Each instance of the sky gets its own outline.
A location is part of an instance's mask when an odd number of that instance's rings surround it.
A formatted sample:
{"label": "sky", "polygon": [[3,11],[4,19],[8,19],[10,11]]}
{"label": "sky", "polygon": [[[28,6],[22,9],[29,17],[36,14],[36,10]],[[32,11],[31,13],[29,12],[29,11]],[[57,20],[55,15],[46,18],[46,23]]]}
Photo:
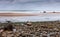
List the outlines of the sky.
{"label": "sky", "polygon": [[42,11],[60,11],[60,0],[0,0],[0,10],[32,10],[35,11],[33,10]]}

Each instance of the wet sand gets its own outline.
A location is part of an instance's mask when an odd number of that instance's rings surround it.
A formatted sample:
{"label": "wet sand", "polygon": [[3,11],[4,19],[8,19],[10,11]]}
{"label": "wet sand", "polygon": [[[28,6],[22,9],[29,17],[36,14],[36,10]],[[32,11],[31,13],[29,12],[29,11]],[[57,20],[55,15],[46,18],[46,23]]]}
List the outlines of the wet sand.
{"label": "wet sand", "polygon": [[46,12],[48,13],[0,13],[0,16],[44,16],[53,15],[51,16],[56,15],[60,15],[60,12],[54,12],[56,13],[50,12]]}
{"label": "wet sand", "polygon": [[0,16],[36,16],[37,14],[25,13],[0,13]]}

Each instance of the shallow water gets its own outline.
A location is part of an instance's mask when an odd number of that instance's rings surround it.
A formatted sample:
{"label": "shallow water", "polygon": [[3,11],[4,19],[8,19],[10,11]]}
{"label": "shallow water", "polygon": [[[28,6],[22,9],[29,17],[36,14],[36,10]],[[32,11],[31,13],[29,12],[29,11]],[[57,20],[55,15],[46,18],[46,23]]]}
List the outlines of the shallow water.
{"label": "shallow water", "polygon": [[58,15],[53,16],[49,15],[47,16],[22,16],[18,17],[20,16],[16,17],[15,16],[13,17],[9,17],[5,16],[7,17],[3,16],[0,16],[0,22],[10,21],[14,22],[18,22],[31,21],[51,21],[60,20],[60,16]]}

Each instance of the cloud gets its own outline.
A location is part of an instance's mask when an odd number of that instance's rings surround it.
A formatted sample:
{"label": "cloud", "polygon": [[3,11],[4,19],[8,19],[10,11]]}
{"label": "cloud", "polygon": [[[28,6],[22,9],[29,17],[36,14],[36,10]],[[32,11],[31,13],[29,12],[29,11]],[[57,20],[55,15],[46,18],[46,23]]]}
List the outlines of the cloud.
{"label": "cloud", "polygon": [[57,8],[60,8],[60,0],[0,0],[0,10],[60,10],[60,9]]}
{"label": "cloud", "polygon": [[0,3],[8,3],[6,2],[12,3],[10,2],[17,3],[31,3],[42,2],[60,2],[60,0],[0,0]]}

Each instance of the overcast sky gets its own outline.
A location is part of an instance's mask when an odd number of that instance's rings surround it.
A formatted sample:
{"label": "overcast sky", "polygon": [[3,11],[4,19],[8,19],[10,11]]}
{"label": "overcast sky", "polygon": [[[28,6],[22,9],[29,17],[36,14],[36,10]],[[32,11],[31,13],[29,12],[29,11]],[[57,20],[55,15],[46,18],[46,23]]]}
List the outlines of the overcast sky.
{"label": "overcast sky", "polygon": [[60,0],[0,0],[0,10],[34,10],[47,11],[60,11]]}

